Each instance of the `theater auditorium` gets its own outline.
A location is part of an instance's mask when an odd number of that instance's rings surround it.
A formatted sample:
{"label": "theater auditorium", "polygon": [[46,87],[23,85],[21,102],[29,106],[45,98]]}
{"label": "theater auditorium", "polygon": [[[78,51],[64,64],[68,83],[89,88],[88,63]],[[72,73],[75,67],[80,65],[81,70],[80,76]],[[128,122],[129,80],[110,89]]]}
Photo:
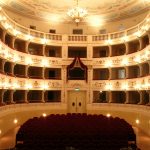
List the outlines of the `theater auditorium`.
{"label": "theater auditorium", "polygon": [[0,150],[104,150],[150,150],[150,0],[54,0],[0,0]]}

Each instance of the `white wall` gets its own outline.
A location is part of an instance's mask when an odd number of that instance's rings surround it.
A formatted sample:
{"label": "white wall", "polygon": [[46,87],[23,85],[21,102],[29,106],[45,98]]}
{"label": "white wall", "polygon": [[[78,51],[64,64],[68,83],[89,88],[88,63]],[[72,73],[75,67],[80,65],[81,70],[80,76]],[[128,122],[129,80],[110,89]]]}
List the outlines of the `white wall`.
{"label": "white wall", "polygon": [[[37,117],[42,116],[43,113],[50,114],[64,114],[68,112],[67,109],[67,104],[58,104],[52,103],[54,104],[41,103],[37,103],[39,104],[33,103],[35,104],[23,104],[9,105],[0,107],[0,129],[2,132],[0,136],[4,135],[7,132],[17,126],[21,125],[27,120],[30,118],[37,116]],[[143,131],[150,136],[150,107],[148,106],[137,105],[125,104],[126,105],[120,104],[87,104],[87,113],[90,114],[101,114],[105,115],[109,113],[114,117],[119,117],[124,119],[133,126],[137,126],[138,127]],[[18,124],[14,124],[13,121],[15,118],[18,119]],[[135,122],[136,119],[140,119],[140,123],[137,125]]]}

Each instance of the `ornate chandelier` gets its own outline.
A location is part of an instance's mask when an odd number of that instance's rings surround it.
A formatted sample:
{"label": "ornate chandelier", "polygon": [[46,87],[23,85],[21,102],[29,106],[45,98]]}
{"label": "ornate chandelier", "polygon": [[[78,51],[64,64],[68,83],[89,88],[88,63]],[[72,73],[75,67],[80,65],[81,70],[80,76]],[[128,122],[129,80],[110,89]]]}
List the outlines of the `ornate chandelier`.
{"label": "ornate chandelier", "polygon": [[67,14],[70,18],[71,17],[74,22],[78,25],[78,23],[82,21],[84,18],[85,17],[87,16],[87,10],[78,6],[78,0],[77,1],[76,6],[68,11]]}

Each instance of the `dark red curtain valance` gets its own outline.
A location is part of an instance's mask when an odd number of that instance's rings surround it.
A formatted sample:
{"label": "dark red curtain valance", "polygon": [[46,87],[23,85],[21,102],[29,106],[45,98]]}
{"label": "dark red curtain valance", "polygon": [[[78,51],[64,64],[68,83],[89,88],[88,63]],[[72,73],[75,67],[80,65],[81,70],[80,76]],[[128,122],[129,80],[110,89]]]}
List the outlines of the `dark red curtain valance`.
{"label": "dark red curtain valance", "polygon": [[67,81],[69,78],[69,71],[73,69],[78,67],[79,68],[83,70],[84,70],[85,76],[84,74],[86,82],[87,80],[87,66],[83,64],[79,57],[75,57],[73,61],[70,65],[67,66]]}

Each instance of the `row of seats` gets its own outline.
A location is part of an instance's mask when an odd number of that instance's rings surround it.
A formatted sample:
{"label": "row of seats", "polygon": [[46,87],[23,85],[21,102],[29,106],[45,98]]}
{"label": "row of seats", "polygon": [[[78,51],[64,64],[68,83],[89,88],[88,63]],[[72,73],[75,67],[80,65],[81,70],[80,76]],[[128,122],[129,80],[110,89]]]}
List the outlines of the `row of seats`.
{"label": "row of seats", "polygon": [[132,128],[130,124],[128,124],[125,120],[118,118],[108,117],[101,115],[74,114],[69,114],[55,115],[53,114],[46,117],[38,117],[40,118],[35,117],[29,120],[22,125],[18,132],[16,136],[16,145],[17,149],[29,149],[27,148],[37,149],[42,147],[42,149],[48,149],[46,148],[64,150],[68,147],[72,147],[79,150],[85,150],[83,149],[90,150],[102,149],[109,150],[119,150],[124,147],[128,147],[128,142],[131,141],[136,143],[136,137]]}

